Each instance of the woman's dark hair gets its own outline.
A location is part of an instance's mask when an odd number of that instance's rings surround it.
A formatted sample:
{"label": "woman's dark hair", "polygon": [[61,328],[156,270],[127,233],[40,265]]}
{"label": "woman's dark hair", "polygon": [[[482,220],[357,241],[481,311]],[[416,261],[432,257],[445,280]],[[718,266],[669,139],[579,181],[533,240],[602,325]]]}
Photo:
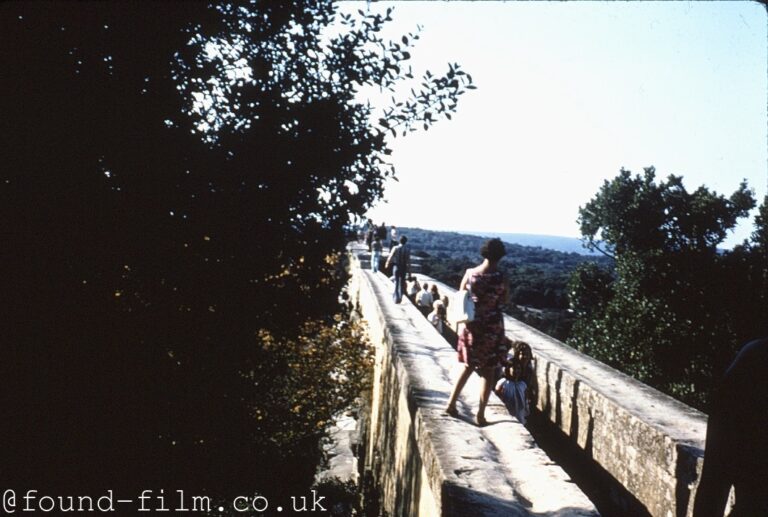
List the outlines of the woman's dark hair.
{"label": "woman's dark hair", "polygon": [[500,260],[506,253],[504,245],[499,238],[494,238],[486,241],[480,248],[480,253],[482,257],[494,262]]}

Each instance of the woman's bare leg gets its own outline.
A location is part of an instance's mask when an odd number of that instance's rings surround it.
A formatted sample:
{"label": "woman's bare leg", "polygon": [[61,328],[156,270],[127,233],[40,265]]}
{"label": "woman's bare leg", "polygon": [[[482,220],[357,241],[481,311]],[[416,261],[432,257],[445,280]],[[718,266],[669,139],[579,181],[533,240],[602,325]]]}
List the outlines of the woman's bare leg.
{"label": "woman's bare leg", "polygon": [[464,365],[464,369],[457,380],[454,386],[447,405],[445,409],[446,413],[451,414],[456,414],[456,402],[467,381],[471,375],[473,370],[468,365]]}
{"label": "woman's bare leg", "polygon": [[482,387],[480,396],[479,407],[477,414],[477,423],[482,426],[486,424],[485,411],[490,395],[490,393],[493,387],[493,380],[494,368],[484,368],[478,371],[482,378]]}

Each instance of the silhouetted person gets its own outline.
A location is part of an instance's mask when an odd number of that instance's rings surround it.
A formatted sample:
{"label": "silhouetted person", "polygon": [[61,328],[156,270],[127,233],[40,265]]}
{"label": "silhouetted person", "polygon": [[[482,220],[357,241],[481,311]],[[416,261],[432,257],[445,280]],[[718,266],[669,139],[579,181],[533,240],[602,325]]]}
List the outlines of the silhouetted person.
{"label": "silhouetted person", "polygon": [[406,279],[410,266],[410,251],[407,245],[407,236],[401,236],[399,245],[395,246],[389,255],[386,262],[385,267],[388,271],[391,266],[393,273],[395,286],[393,296],[395,303],[400,303],[406,290]]}
{"label": "silhouetted person", "polygon": [[368,218],[365,241],[367,245],[369,251],[372,251],[372,244],[375,236],[376,228],[372,220]]}
{"label": "silhouetted person", "polygon": [[371,271],[374,273],[378,272],[379,268],[379,264],[381,259],[382,253],[382,245],[380,239],[374,239],[371,248]]}
{"label": "silhouetted person", "polygon": [[750,342],[744,346],[726,372],[722,382],[715,392],[708,422],[703,470],[694,505],[694,517],[723,517],[730,487],[734,485],[736,500],[731,517],[754,516],[768,516],[768,412],[768,337]]}
{"label": "silhouetted person", "polygon": [[382,241],[382,243],[386,242],[387,236],[387,229],[386,224],[382,221],[381,225],[375,228],[375,233],[374,237],[377,238]]}

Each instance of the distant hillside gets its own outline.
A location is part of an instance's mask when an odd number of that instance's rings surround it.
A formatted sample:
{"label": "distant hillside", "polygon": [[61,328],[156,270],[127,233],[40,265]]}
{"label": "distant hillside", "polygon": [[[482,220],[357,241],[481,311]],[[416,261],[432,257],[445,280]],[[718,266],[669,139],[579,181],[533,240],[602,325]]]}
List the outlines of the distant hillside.
{"label": "distant hillside", "polygon": [[518,244],[525,246],[538,247],[569,253],[576,253],[589,256],[598,254],[584,248],[580,239],[572,237],[564,237],[544,235],[510,233],[478,232],[461,232],[461,233],[486,237],[497,237],[506,242]]}
{"label": "distant hillside", "polygon": [[[504,262],[508,264],[518,266],[532,266],[547,270],[555,270],[559,272],[569,272],[577,265],[585,261],[596,261],[605,264],[609,263],[603,255],[588,255],[574,251],[563,251],[539,244],[531,245],[521,244],[505,237],[520,234],[495,234],[489,233],[484,236],[473,234],[400,227],[398,232],[409,237],[409,243],[415,252],[422,252],[436,258],[465,259],[471,261],[476,261],[480,260],[479,249],[482,243],[489,237],[499,237],[505,242],[508,252]],[[555,240],[561,239],[564,243],[568,238],[550,237]],[[548,238],[545,236],[529,236],[536,237]],[[572,239],[578,244],[580,240]]]}
{"label": "distant hillside", "polygon": [[[539,307],[565,308],[567,304],[565,289],[568,278],[573,270],[580,264],[587,261],[599,263],[605,267],[610,268],[612,262],[602,255],[587,256],[573,252],[563,252],[537,246],[533,247],[512,243],[503,239],[508,253],[502,262],[502,268],[507,271],[515,287],[519,287],[516,298],[517,303]],[[450,285],[457,284],[465,269],[478,263],[481,259],[479,252],[480,246],[488,237],[452,232],[436,231],[413,228],[399,228],[400,233],[407,236],[414,254],[424,257],[422,264],[425,274],[430,274]]]}
{"label": "distant hillside", "polygon": [[[484,236],[453,232],[436,231],[413,228],[398,228],[400,233],[407,236],[414,255],[422,257],[421,264],[422,272],[452,286],[457,287],[466,268],[474,266],[482,260],[479,253],[480,246],[489,237],[499,236],[505,243],[507,254],[500,264],[500,268],[509,281],[511,305],[507,308],[510,314],[561,340],[567,339],[572,319],[567,311],[568,305],[567,284],[573,270],[585,262],[595,262],[608,269],[612,268],[612,261],[601,255],[586,255],[574,252],[562,252],[540,245],[528,246],[511,242],[505,237],[512,234],[488,234]],[[538,316],[531,316],[530,309],[539,310]]]}

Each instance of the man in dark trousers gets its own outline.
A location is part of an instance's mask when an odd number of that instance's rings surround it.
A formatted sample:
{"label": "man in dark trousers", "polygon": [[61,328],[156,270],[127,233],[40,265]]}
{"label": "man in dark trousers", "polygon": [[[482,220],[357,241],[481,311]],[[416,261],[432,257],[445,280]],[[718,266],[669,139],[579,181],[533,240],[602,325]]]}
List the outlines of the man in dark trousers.
{"label": "man in dark trousers", "polygon": [[372,219],[368,219],[367,224],[365,241],[367,245],[369,251],[372,251],[372,245],[375,235],[377,228],[373,222]]}
{"label": "man in dark trousers", "polygon": [[389,254],[385,267],[388,271],[392,265],[395,285],[394,294],[393,296],[395,303],[400,303],[405,292],[406,288],[406,280],[407,274],[410,269],[410,251],[407,245],[407,236],[401,236],[399,240],[400,244],[394,247]]}
{"label": "man in dark trousers", "polygon": [[385,243],[387,239],[387,229],[386,224],[382,221],[381,225],[375,228],[375,237],[380,239],[383,243]]}
{"label": "man in dark trousers", "polygon": [[744,346],[728,369],[715,394],[708,422],[703,470],[694,505],[693,517],[723,517],[731,485],[735,491],[735,506],[729,517],[756,516],[768,516],[768,402],[768,337],[750,342]]}

